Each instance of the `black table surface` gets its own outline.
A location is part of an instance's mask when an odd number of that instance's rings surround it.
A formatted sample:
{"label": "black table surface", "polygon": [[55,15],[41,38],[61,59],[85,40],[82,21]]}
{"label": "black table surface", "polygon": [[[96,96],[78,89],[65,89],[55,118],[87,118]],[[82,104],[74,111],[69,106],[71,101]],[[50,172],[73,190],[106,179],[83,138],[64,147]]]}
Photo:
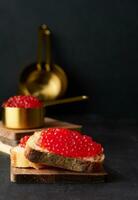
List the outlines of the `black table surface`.
{"label": "black table surface", "polygon": [[106,156],[105,164],[109,175],[107,182],[103,183],[65,183],[43,184],[18,184],[10,182],[10,167],[9,156],[2,153],[0,153],[0,200],[13,200],[11,199],[29,200],[33,199],[34,200],[44,199],[67,200],[91,199],[106,200],[110,199],[115,200],[133,200],[138,199],[138,137],[138,131],[137,120],[131,119],[132,120],[120,119],[107,120],[100,118],[98,118],[92,115],[74,115],[72,116],[60,116],[60,120],[61,119],[67,120],[71,122],[82,123],[84,132],[92,136],[97,141],[102,143],[104,147]]}

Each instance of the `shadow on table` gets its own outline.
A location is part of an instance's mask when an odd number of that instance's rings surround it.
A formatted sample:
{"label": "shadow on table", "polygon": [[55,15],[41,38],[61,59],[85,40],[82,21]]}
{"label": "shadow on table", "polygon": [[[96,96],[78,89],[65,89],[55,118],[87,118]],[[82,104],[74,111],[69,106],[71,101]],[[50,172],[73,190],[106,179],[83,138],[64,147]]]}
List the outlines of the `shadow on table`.
{"label": "shadow on table", "polygon": [[116,182],[121,182],[125,180],[125,178],[122,174],[115,170],[114,170],[107,166],[105,166],[105,169],[108,174],[106,181],[107,182],[111,182],[109,183],[113,182],[111,183]]}

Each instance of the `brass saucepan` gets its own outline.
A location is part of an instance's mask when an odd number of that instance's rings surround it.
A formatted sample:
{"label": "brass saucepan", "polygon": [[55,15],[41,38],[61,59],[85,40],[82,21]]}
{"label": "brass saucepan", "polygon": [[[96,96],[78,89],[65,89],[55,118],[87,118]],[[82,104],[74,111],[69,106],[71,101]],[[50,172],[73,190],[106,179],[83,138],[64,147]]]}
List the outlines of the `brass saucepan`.
{"label": "brass saucepan", "polygon": [[[49,101],[54,100],[62,96],[65,92],[67,88],[67,77],[65,73],[61,67],[56,64],[53,63],[52,55],[51,38],[51,32],[46,25],[41,25],[38,31],[38,48],[37,63],[32,64],[28,66],[22,71],[19,82],[19,92],[22,94],[27,95],[31,95],[35,96],[44,101]],[[45,62],[42,61],[43,54],[44,50],[44,45],[45,47]]]}
{"label": "brass saucepan", "polygon": [[88,97],[86,96],[80,96],[76,97],[73,97],[60,100],[56,100],[49,102],[45,103],[43,107],[37,108],[26,108],[8,107],[3,107],[2,120],[3,123],[6,128],[15,129],[29,129],[43,127],[44,125],[45,107],[54,105],[59,104],[67,103],[84,100],[88,99]]}

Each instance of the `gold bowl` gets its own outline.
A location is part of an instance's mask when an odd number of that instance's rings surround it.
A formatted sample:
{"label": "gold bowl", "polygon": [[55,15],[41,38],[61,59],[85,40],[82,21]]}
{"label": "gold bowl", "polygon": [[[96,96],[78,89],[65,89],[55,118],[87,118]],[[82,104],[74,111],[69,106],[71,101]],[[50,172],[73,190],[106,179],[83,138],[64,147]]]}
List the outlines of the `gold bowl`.
{"label": "gold bowl", "polygon": [[43,126],[44,124],[44,109],[43,107],[37,108],[26,108],[8,107],[3,107],[2,118],[3,125],[7,128],[14,129],[25,129],[38,128]]}

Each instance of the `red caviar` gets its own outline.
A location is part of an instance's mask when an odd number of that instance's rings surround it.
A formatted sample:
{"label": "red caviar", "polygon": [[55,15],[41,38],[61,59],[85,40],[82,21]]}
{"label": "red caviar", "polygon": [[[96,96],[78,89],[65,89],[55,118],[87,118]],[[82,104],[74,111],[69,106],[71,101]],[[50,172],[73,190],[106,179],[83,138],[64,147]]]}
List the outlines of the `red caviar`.
{"label": "red caviar", "polygon": [[25,108],[38,108],[43,106],[42,102],[37,98],[33,96],[29,95],[17,95],[19,96],[14,96],[9,98],[6,102],[4,102],[2,106],[5,107],[10,107]]}
{"label": "red caviar", "polygon": [[80,132],[63,128],[50,128],[42,130],[40,139],[38,140],[38,144],[40,147],[45,148],[49,151],[54,153],[60,155],[67,157],[90,157],[98,155],[102,153],[103,151],[101,144],[99,144],[94,141],[93,141],[91,137],[86,135],[82,135]]}
{"label": "red caviar", "polygon": [[26,144],[26,143],[28,140],[30,136],[27,135],[25,136],[24,137],[20,139],[19,146],[25,148]]}

